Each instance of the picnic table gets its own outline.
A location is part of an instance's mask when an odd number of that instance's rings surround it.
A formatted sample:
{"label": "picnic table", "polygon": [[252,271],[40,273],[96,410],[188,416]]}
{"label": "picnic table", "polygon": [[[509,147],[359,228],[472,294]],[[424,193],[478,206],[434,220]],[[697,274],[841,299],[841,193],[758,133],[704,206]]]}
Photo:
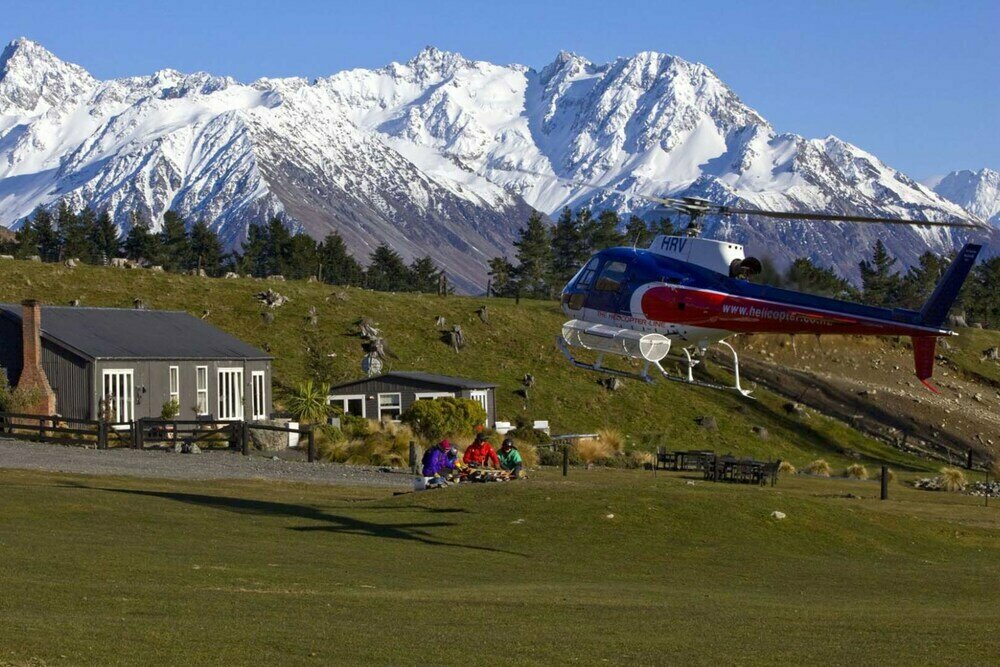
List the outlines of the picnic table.
{"label": "picnic table", "polygon": [[781,461],[771,462],[760,461],[749,458],[738,458],[731,455],[714,456],[711,464],[704,468],[704,479],[711,481],[723,481],[763,485],[769,482],[773,486],[776,482],[778,471]]}
{"label": "picnic table", "polygon": [[703,470],[715,455],[713,451],[707,450],[668,451],[662,447],[658,449],[657,455],[656,466],[658,469],[679,471],[690,470]]}

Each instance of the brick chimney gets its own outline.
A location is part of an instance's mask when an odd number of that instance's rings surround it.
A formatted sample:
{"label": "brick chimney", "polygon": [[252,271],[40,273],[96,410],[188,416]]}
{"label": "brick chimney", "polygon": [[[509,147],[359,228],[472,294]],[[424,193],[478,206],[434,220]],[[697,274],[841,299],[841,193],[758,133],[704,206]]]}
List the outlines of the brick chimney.
{"label": "brick chimney", "polygon": [[24,300],[22,304],[22,344],[23,366],[18,383],[18,388],[35,388],[41,391],[41,396],[35,405],[26,411],[31,414],[52,415],[56,414],[56,397],[48,381],[42,366],[41,321],[41,308],[38,302],[34,300]]}

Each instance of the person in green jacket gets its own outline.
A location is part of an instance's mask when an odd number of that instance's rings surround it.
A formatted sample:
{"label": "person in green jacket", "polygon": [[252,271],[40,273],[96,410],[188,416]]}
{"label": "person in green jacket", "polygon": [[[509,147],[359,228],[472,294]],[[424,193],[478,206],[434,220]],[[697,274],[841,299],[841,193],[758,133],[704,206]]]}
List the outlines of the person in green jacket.
{"label": "person in green jacket", "polygon": [[498,453],[501,467],[511,473],[511,477],[516,479],[521,476],[523,465],[521,456],[510,438],[505,438],[502,443],[501,449]]}

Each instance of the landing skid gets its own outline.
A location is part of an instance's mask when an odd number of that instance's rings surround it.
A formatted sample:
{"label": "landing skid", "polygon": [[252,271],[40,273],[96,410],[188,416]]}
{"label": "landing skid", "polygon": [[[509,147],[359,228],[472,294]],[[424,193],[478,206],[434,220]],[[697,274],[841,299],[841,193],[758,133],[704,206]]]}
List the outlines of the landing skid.
{"label": "landing skid", "polygon": [[687,371],[685,376],[674,375],[667,372],[658,361],[645,361],[641,372],[636,373],[603,367],[604,353],[599,351],[596,361],[592,363],[583,362],[574,357],[566,340],[561,336],[556,336],[556,345],[572,365],[579,368],[624,378],[639,380],[651,384],[655,378],[650,376],[650,370],[655,369],[667,380],[713,389],[726,390],[734,390],[746,397],[752,398],[751,391],[742,388],[740,382],[738,355],[733,347],[725,341],[719,341],[733,354],[734,368],[734,384],[729,386],[705,382],[693,378],[693,369],[701,360],[693,359],[690,351],[685,348],[681,348],[685,358],[683,362]]}

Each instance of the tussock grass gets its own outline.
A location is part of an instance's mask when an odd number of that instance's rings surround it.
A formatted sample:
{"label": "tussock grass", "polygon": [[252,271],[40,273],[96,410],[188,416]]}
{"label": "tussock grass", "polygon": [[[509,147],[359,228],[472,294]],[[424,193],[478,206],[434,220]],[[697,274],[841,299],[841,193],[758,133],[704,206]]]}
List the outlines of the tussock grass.
{"label": "tussock grass", "polygon": [[869,479],[869,474],[865,466],[858,464],[853,464],[846,469],[844,475],[846,477],[861,480],[865,480]]}
{"label": "tussock grass", "polygon": [[941,488],[946,491],[953,492],[958,492],[964,490],[967,482],[963,471],[957,468],[951,467],[943,467],[940,472]]}
{"label": "tussock grass", "polygon": [[828,462],[823,459],[818,459],[809,463],[804,470],[809,474],[817,476],[828,477],[832,475],[832,469]]}
{"label": "tussock grass", "polygon": [[537,447],[533,444],[515,440],[514,444],[521,456],[524,468],[538,468],[540,458]]}
{"label": "tussock grass", "polygon": [[615,450],[608,443],[601,439],[597,438],[585,438],[577,441],[574,446],[579,457],[585,464],[592,464],[612,458],[615,454]]}
{"label": "tussock grass", "polygon": [[620,453],[624,451],[626,446],[626,440],[622,433],[617,429],[605,427],[597,430],[598,439],[612,449],[612,453]]}
{"label": "tussock grass", "polygon": [[791,462],[787,461],[782,461],[779,466],[778,473],[792,475],[796,474],[797,470],[795,466]]}

